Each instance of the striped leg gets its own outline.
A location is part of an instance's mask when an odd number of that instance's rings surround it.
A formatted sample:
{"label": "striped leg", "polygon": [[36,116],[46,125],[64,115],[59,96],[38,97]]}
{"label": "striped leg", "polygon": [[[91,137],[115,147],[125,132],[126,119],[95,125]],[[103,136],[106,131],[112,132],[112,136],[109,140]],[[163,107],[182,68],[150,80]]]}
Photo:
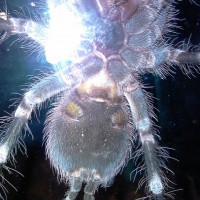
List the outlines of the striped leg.
{"label": "striped leg", "polygon": [[160,168],[160,163],[157,157],[157,153],[158,145],[156,141],[155,140],[152,127],[152,123],[150,117],[153,117],[153,113],[148,106],[145,95],[143,94],[142,90],[138,85],[137,89],[136,86],[133,92],[129,91],[124,93],[127,100],[130,106],[132,117],[139,135],[140,140],[141,144],[141,150],[144,157],[145,166],[147,177],[145,180],[147,179],[149,193],[150,192],[155,198],[160,200],[163,199],[164,186],[163,183],[164,178]]}
{"label": "striped leg", "polygon": [[28,92],[26,92],[21,102],[14,113],[10,120],[4,116],[0,121],[1,127],[3,130],[0,137],[0,164],[3,166],[7,161],[14,157],[16,153],[17,148],[22,148],[26,149],[23,141],[22,129],[29,130],[27,123],[31,116],[32,111],[43,102],[55,95],[65,90],[69,90],[71,88],[76,84],[77,84],[77,80],[69,76],[67,81],[60,78],[60,74],[55,74],[48,77],[42,79],[42,80],[31,87]]}
{"label": "striped leg", "polygon": [[70,189],[67,194],[66,198],[63,200],[75,200],[77,195],[78,195],[78,194],[82,187],[82,182],[80,178],[72,178],[74,179],[70,180]]}
{"label": "striped leg", "polygon": [[94,196],[95,190],[96,190],[98,186],[96,182],[92,181],[89,181],[85,187],[84,192],[85,193],[84,196],[84,200],[95,200]]}
{"label": "striped leg", "polygon": [[[70,189],[68,193],[67,194],[67,195],[64,200],[75,200],[78,194],[82,187],[82,182],[80,178],[75,178],[71,180],[70,181]],[[96,188],[97,190],[98,184],[94,181],[88,181],[84,189],[84,200],[95,200],[94,195]]]}
{"label": "striped leg", "polygon": [[36,41],[41,45],[44,45],[45,38],[45,34],[44,34],[46,30],[45,26],[43,26],[33,21],[27,19],[17,18],[9,17],[11,18],[5,19],[7,20],[0,18],[0,33],[2,32],[4,33],[0,34],[0,44],[12,35],[19,34],[25,36],[27,36],[32,39]]}

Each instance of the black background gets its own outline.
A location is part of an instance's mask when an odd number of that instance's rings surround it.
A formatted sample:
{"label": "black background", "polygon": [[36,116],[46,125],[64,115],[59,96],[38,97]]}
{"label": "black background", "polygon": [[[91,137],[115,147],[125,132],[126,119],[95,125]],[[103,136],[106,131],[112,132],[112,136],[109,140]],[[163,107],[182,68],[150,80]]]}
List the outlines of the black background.
{"label": "black background", "polygon": [[[158,124],[162,140],[159,144],[175,149],[170,151],[170,155],[178,159],[179,162],[171,160],[168,165],[174,172],[176,176],[167,175],[171,180],[175,182],[174,188],[180,191],[175,192],[175,199],[180,200],[196,200],[200,199],[200,120],[200,76],[196,72],[196,77],[190,77],[184,76],[180,69],[177,69],[173,77],[169,77],[165,80],[150,75],[144,77],[145,84],[155,86],[150,90],[158,100],[155,100],[155,106],[161,112],[156,112],[159,120]],[[34,136],[33,142],[30,136],[26,138],[28,157],[18,152],[16,158],[17,162],[16,169],[25,176],[23,177],[14,172],[10,175],[4,171],[5,177],[17,188],[18,192],[5,183],[8,190],[8,200],[57,200],[62,199],[68,187],[63,184],[58,183],[55,172],[52,170],[48,161],[45,157],[44,145],[42,145],[42,134],[44,119],[45,121],[46,109],[37,114],[40,122],[34,117],[30,123],[31,130]],[[13,98],[21,98],[20,94],[24,94],[21,90],[26,83],[32,83],[28,79],[28,75],[34,76],[41,70],[45,70],[48,65],[44,58],[38,60],[36,53],[25,52],[23,48],[19,48],[19,42],[13,42],[18,38],[14,36],[0,45],[0,116],[6,115],[5,111],[12,113],[14,108],[9,106],[14,102]],[[182,19],[177,23],[184,28],[175,30],[178,32],[176,43],[183,40],[187,42],[189,37],[191,44],[196,45],[200,44],[200,7],[190,3],[189,0],[183,0],[176,5],[178,12],[179,10],[178,18]],[[97,200],[132,200],[146,195],[140,190],[135,194],[137,187],[137,182],[133,183],[129,178],[130,171],[134,170],[133,161],[130,161],[128,167],[126,167],[121,175],[117,176],[112,186],[106,189],[99,189],[95,196]],[[9,13],[15,10],[20,11],[20,7],[28,14],[28,9],[32,12],[34,12],[30,5],[32,1],[24,0],[9,0],[7,3]],[[77,199],[82,199],[82,192]],[[1,9],[5,3],[1,1]]]}

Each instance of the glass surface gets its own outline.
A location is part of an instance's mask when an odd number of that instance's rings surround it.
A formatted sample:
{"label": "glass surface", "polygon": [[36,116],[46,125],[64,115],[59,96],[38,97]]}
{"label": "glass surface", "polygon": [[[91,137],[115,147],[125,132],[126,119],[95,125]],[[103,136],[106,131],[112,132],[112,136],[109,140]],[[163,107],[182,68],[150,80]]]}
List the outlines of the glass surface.
{"label": "glass surface", "polygon": [[[169,160],[168,166],[176,175],[171,179],[176,183],[175,190],[182,189],[182,191],[175,192],[175,199],[181,199],[185,200],[192,199],[200,199],[200,115],[200,76],[197,72],[193,74],[197,77],[191,77],[184,76],[180,70],[176,69],[176,73],[164,80],[150,75],[144,77],[144,82],[150,86],[155,86],[147,90],[153,93],[154,97],[160,99],[155,101],[155,106],[160,112],[156,112],[159,121],[158,124],[161,138],[160,145],[175,149],[170,151],[171,156],[177,158],[179,162]],[[49,162],[45,157],[44,143],[42,145],[42,135],[47,108],[37,113],[37,117],[33,114],[32,119],[29,123],[34,139],[29,136],[25,138],[28,156],[18,153],[16,157],[16,170],[23,174],[24,177],[15,172],[11,175],[5,172],[6,179],[18,189],[17,193],[9,184],[5,183],[9,193],[7,194],[8,200],[57,200],[62,199],[68,187],[63,184],[59,184],[56,177],[56,173],[51,169]],[[37,59],[37,52],[27,52],[22,48],[17,40],[17,36],[13,36],[0,45],[0,116],[3,116],[14,111],[14,107],[9,106],[18,99],[22,99],[23,88],[27,88],[26,84],[31,84],[31,80],[29,80],[29,75],[34,78],[40,71],[47,70],[50,66],[46,61],[44,57]],[[177,23],[184,29],[175,29],[179,34],[171,38],[176,39],[174,43],[184,40],[187,42],[189,38],[192,45],[196,45],[200,44],[200,7],[190,3],[189,1],[184,0],[177,4],[177,8],[179,12],[178,16],[181,20]],[[137,180],[133,184],[129,177],[135,166],[132,160],[121,174],[114,180],[113,185],[105,190],[102,188],[97,191],[95,196],[97,200],[132,200],[145,195],[140,189],[138,192],[138,197],[135,193],[137,188]],[[33,11],[38,8],[30,6],[38,3],[25,0],[7,0],[6,2],[9,14],[16,10],[24,10],[26,14]],[[82,192],[77,199],[82,199]],[[5,5],[1,2],[1,8]]]}

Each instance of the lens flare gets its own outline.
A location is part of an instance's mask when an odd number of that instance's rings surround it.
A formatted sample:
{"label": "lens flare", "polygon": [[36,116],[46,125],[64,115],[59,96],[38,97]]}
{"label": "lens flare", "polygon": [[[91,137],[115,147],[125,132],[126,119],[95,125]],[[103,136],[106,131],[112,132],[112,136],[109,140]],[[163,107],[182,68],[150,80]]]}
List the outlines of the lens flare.
{"label": "lens flare", "polygon": [[84,35],[85,29],[85,28],[82,23],[81,18],[78,14],[75,9],[72,8],[65,3],[64,3],[60,5],[53,9],[49,8],[50,16],[50,21],[48,27],[47,36],[45,46],[45,53],[47,61],[52,64],[56,64],[62,62],[68,61],[72,61],[76,56],[76,51],[80,44],[82,36]]}

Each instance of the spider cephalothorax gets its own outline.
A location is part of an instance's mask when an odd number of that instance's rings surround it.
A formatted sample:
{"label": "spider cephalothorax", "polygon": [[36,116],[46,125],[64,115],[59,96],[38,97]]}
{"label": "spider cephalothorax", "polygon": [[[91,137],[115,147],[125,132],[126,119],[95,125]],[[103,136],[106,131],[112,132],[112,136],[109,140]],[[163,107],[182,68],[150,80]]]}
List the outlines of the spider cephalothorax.
{"label": "spider cephalothorax", "polygon": [[168,158],[168,153],[159,147],[155,139],[155,132],[152,121],[156,118],[152,106],[150,96],[144,90],[139,77],[142,73],[151,72],[164,77],[170,72],[169,65],[176,64],[177,66],[187,63],[199,64],[199,52],[189,53],[181,49],[177,49],[166,43],[167,38],[170,31],[171,21],[175,16],[174,2],[161,0],[62,0],[58,1],[47,0],[49,13],[49,17],[42,22],[26,19],[10,17],[6,18],[0,17],[1,42],[11,35],[16,34],[31,38],[43,46],[46,58],[55,68],[56,72],[45,77],[38,82],[32,85],[24,95],[22,100],[14,113],[10,122],[2,120],[0,124],[6,124],[1,138],[0,149],[0,163],[4,166],[8,159],[13,157],[17,146],[23,137],[22,128],[26,127],[32,111],[38,106],[53,96],[60,94],[53,108],[48,114],[45,131],[46,151],[52,165],[56,170],[61,180],[70,184],[70,189],[65,199],[74,200],[82,186],[86,182],[84,200],[94,200],[94,192],[101,185],[106,187],[131,157],[134,140],[138,139],[140,146],[136,152],[136,156],[144,156],[144,164],[138,168],[138,171],[145,171],[145,178],[140,181],[141,186],[146,179],[148,192],[156,199],[162,199],[168,187],[168,179],[162,171],[166,166],[161,157]]}

